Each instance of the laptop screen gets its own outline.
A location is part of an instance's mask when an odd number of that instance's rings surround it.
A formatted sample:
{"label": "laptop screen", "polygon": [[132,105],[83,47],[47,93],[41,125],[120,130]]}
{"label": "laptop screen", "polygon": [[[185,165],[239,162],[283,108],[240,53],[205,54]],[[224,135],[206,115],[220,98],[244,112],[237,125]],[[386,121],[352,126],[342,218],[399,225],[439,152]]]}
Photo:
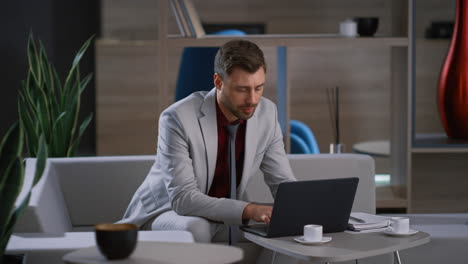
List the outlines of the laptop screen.
{"label": "laptop screen", "polygon": [[342,232],[346,229],[354,199],[359,179],[357,178],[339,178],[335,179],[317,180],[291,182],[281,183],[278,188],[272,214],[267,236],[274,237],[302,235],[304,225],[313,224],[322,225],[324,233]]}

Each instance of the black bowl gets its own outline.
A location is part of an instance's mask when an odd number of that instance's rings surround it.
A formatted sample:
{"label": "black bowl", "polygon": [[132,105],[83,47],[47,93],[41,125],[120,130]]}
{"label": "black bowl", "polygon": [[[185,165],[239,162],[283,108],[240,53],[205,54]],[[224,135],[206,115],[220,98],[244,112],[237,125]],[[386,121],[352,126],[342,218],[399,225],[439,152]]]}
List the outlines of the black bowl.
{"label": "black bowl", "polygon": [[430,26],[426,31],[426,38],[446,39],[450,39],[452,37],[454,26],[454,22],[450,21],[432,21]]}
{"label": "black bowl", "polygon": [[99,224],[95,226],[95,233],[96,243],[100,251],[106,258],[110,260],[119,259],[123,259],[129,257],[136,247],[138,234],[138,226],[131,224]]}
{"label": "black bowl", "polygon": [[377,17],[358,17],[354,19],[357,24],[357,30],[359,35],[362,36],[373,36],[376,32],[378,28],[379,22],[379,18]]}

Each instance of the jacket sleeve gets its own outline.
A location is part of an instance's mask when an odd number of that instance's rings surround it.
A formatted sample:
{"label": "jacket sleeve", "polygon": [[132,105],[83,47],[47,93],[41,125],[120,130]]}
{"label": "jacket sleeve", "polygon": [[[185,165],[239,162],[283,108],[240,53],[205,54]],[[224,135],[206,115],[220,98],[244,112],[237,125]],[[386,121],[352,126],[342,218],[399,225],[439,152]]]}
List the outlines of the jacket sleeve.
{"label": "jacket sleeve", "polygon": [[293,173],[288,159],[286,154],[284,145],[283,141],[283,137],[281,129],[279,125],[276,106],[273,104],[274,116],[272,121],[273,125],[273,133],[272,138],[265,152],[260,168],[264,175],[265,183],[269,186],[272,195],[275,199],[278,186],[281,182],[297,181]]}
{"label": "jacket sleeve", "polygon": [[[168,111],[161,114],[159,125],[158,148],[157,154],[158,158],[159,168],[162,172],[164,183],[166,187],[172,208],[178,215],[195,216],[206,218],[213,221],[222,222],[226,224],[241,224],[243,210],[248,203],[243,201],[223,198],[215,198],[201,192],[196,180],[190,152],[189,138],[176,113],[172,111]],[[206,177],[204,175],[198,177]]]}

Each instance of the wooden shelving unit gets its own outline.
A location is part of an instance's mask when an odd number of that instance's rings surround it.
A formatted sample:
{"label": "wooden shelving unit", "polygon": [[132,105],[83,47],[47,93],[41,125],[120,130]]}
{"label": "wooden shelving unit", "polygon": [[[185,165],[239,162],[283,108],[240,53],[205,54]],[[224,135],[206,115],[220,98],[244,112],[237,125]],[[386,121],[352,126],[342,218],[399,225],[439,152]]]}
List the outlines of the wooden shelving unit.
{"label": "wooden shelving unit", "polygon": [[416,82],[410,87],[408,115],[409,119],[410,143],[410,158],[409,177],[411,181],[408,190],[409,211],[416,213],[445,213],[468,212],[468,194],[465,187],[468,183],[468,140],[457,140],[449,139],[445,134],[438,116],[437,105],[437,86],[439,73],[451,40],[447,39],[424,39],[424,33],[427,27],[435,20],[454,20],[455,10],[455,2],[439,0],[418,1],[414,25],[417,30],[413,35],[415,51],[415,58],[413,74]]}
{"label": "wooden shelving unit", "polygon": [[[380,208],[407,208],[407,212],[425,212],[468,211],[468,193],[464,188],[468,183],[468,142],[448,140],[443,134],[438,120],[435,102],[437,77],[449,40],[424,40],[424,31],[434,19],[453,19],[455,2],[442,0],[387,0],[383,1],[359,0],[360,7],[346,1],[297,0],[292,3],[275,2],[267,9],[261,1],[242,0],[238,2],[194,0],[206,22],[265,23],[268,32],[297,32],[326,32],[336,32],[338,23],[348,17],[377,14],[382,20],[378,30],[383,34],[365,38],[347,38],[332,34],[283,34],[249,35],[243,37],[257,43],[265,50],[269,64],[268,97],[276,101],[283,114],[279,120],[286,125],[290,116],[318,126],[318,135],[322,150],[328,139],[329,132],[325,97],[320,97],[321,89],[337,85],[348,89],[347,114],[348,138],[346,151],[351,151],[352,145],[359,142],[388,139],[390,146],[390,166],[386,159],[382,167],[392,175],[391,185],[377,188],[377,201]],[[233,36],[205,36],[201,38],[185,38],[175,35],[176,24],[171,22],[169,0],[152,1],[146,0],[137,3],[103,1],[103,39],[97,40],[98,84],[97,94],[98,146],[103,146],[101,155],[154,154],[158,115],[172,103],[180,53],[183,47],[220,46]],[[219,15],[219,7],[229,4],[228,13]],[[278,93],[274,96],[272,84],[277,86]],[[122,23],[122,17],[133,22]],[[286,4],[292,7],[283,11]],[[255,16],[251,15],[250,10],[255,10]],[[136,12],[127,12],[130,7]]]}
{"label": "wooden shelving unit", "polygon": [[[392,185],[410,186],[410,180],[410,126],[407,108],[411,102],[409,93],[412,82],[413,47],[412,32],[413,0],[392,1],[392,37],[382,36],[363,38],[347,38],[334,35],[301,34],[275,35],[250,35],[241,37],[250,40],[264,47],[274,47],[278,48],[277,57],[284,63],[288,62],[287,55],[287,50],[291,48],[312,46],[317,47],[350,48],[363,49],[375,47],[389,47],[391,54],[391,102],[391,124],[392,130],[391,135]],[[160,0],[159,5],[160,14],[159,19],[159,76],[168,76],[168,48],[173,47],[220,46],[228,40],[236,37],[222,36],[205,36],[201,38],[186,38],[168,35],[168,13],[170,9],[168,0]],[[286,139],[289,133],[288,129],[290,104],[289,97],[289,77],[286,64],[282,69],[277,70],[278,75],[283,76],[282,81],[277,83],[277,104],[279,112],[285,114],[279,117]],[[159,86],[163,88],[159,91],[162,99],[167,93],[164,89],[168,82],[166,78],[160,78]],[[160,99],[160,111],[168,106],[166,100]],[[399,205],[407,204],[406,200],[398,198]],[[401,104],[405,106],[402,110]],[[290,142],[286,142],[287,147]]]}

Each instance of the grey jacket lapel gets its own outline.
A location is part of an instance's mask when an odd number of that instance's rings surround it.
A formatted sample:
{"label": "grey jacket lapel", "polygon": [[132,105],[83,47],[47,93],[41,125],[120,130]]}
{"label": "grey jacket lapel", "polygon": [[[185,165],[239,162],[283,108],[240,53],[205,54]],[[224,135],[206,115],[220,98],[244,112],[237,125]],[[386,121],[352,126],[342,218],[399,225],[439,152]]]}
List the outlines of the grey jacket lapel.
{"label": "grey jacket lapel", "polygon": [[208,180],[207,187],[204,193],[208,193],[208,192],[213,180],[216,163],[218,138],[217,131],[217,124],[215,103],[216,97],[216,89],[212,89],[205,97],[204,103],[202,105],[200,109],[202,114],[199,120],[206,151],[206,157],[207,163],[206,165],[208,169],[207,171],[208,175],[207,176]]}

